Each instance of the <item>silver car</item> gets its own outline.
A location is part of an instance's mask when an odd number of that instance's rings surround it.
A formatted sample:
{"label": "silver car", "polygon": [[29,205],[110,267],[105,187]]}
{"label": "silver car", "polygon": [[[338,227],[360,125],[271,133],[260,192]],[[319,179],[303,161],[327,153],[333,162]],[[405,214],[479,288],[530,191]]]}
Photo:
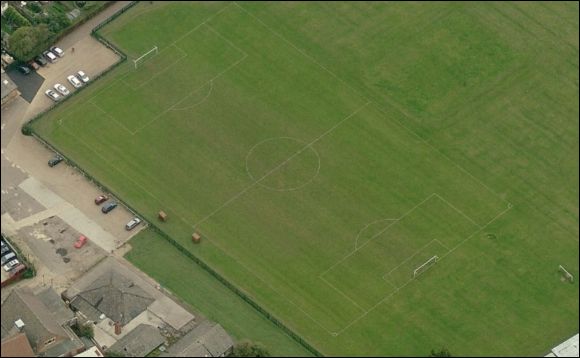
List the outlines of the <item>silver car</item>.
{"label": "silver car", "polygon": [[60,100],[60,95],[58,94],[54,91],[49,89],[44,93],[55,102]]}
{"label": "silver car", "polygon": [[82,86],[82,82],[75,76],[73,75],[71,75],[67,77],[67,79],[71,84],[72,85],[76,88],[78,88]]}
{"label": "silver car", "polygon": [[64,85],[58,83],[54,85],[54,87],[58,92],[64,96],[65,96],[71,93],[69,91]]}

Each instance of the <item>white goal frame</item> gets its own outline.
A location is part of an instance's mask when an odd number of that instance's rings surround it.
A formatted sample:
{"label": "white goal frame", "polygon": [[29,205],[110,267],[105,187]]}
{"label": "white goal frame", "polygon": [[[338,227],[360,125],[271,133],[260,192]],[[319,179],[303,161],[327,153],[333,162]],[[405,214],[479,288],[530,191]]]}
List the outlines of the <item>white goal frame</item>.
{"label": "white goal frame", "polygon": [[439,257],[436,255],[434,255],[424,263],[422,264],[413,271],[413,279],[414,279],[424,272],[428,270],[428,269],[439,261]]}
{"label": "white goal frame", "polygon": [[574,276],[561,265],[559,265],[559,271],[561,271],[566,279],[571,283],[575,282],[574,281]]}
{"label": "white goal frame", "polygon": [[147,51],[146,53],[142,55],[138,58],[133,60],[135,69],[137,69],[139,61],[151,53],[154,52],[157,54],[159,53],[158,48],[158,46],[154,46],[151,50]]}

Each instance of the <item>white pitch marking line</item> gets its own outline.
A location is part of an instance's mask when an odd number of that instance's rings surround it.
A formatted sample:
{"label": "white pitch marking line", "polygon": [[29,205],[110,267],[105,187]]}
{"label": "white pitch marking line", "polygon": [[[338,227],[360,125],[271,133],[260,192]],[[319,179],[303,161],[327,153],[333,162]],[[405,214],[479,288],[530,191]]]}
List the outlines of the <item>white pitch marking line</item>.
{"label": "white pitch marking line", "polygon": [[481,228],[481,225],[480,225],[462,211],[456,207],[448,201],[438,194],[435,194],[438,198],[444,202],[453,209],[457,212],[463,216],[469,221],[475,225],[476,227]]}
{"label": "white pitch marking line", "polygon": [[262,176],[226,201],[224,204],[217,208],[212,212],[192,226],[193,228],[197,227],[234,201],[270,175],[282,167],[287,163],[300,154],[309,148],[325,136],[330,133],[347,120],[355,115],[369,104],[371,102],[367,102],[352,113],[337,123],[328,130],[323,133],[319,136],[307,144],[301,149],[293,154],[288,158]]}
{"label": "white pitch marking line", "polygon": [[[385,221],[397,221],[398,219],[391,218],[387,218],[385,219],[381,219],[373,221],[365,225],[358,233],[355,239],[355,250],[358,249],[358,242],[359,238],[363,231],[364,231],[370,226],[376,223],[382,222]],[[391,223],[389,226],[394,224],[395,223]]]}
{"label": "white pitch marking line", "polygon": [[[190,106],[175,108],[171,109],[174,111],[180,111],[192,109],[203,103],[208,99],[212,92],[213,88],[213,80],[209,80],[210,87],[208,92],[205,97],[198,102]],[[197,92],[202,88],[207,87],[207,82],[206,84],[188,95],[189,96]]]}
{"label": "white pitch marking line", "polygon": [[364,309],[350,297],[344,293],[344,292],[333,285],[324,278],[323,277],[319,277],[320,279],[332,288],[339,293],[345,298],[349,301],[361,311],[364,312],[366,312],[366,310]]}
{"label": "white pitch marking line", "polygon": [[[372,237],[366,242],[359,247],[359,248],[354,250],[348,254],[321,274],[318,276],[323,276],[335,267],[337,266],[364,247],[374,240],[375,238],[379,236],[392,226],[392,224],[387,227]],[[408,215],[412,212],[417,208],[432,198],[435,194],[433,193],[425,199],[416,205],[397,219],[395,221],[396,223]]]}

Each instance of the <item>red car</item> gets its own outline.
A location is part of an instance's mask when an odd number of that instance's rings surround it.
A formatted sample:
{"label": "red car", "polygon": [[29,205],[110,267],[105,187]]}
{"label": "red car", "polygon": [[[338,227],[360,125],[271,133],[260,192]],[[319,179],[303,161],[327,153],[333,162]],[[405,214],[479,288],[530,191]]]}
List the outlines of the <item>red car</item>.
{"label": "red car", "polygon": [[95,204],[98,205],[99,205],[108,200],[108,197],[105,195],[100,195],[95,198]]}
{"label": "red car", "polygon": [[74,247],[78,249],[85,245],[88,240],[87,236],[81,235],[77,241],[75,242]]}

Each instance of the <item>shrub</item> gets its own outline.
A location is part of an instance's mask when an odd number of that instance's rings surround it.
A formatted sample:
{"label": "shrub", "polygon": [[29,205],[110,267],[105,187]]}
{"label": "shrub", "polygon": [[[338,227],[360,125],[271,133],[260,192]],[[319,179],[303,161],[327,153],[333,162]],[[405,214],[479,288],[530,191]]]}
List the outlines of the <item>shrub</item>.
{"label": "shrub", "polygon": [[21,129],[22,134],[28,136],[32,135],[32,129],[29,123],[24,124]]}
{"label": "shrub", "polygon": [[236,344],[233,351],[232,356],[237,357],[270,357],[270,354],[266,348],[262,344],[253,342],[248,340],[244,340],[237,343]]}
{"label": "shrub", "polygon": [[443,348],[438,351],[434,350],[431,350],[430,357],[453,357],[447,348]]}
{"label": "shrub", "polygon": [[20,27],[31,26],[31,23],[27,19],[11,6],[8,6],[3,15],[8,22],[16,27]]}
{"label": "shrub", "polygon": [[42,12],[42,6],[36,1],[30,1],[32,2],[28,2],[26,6],[29,10],[35,13],[39,13]]}

